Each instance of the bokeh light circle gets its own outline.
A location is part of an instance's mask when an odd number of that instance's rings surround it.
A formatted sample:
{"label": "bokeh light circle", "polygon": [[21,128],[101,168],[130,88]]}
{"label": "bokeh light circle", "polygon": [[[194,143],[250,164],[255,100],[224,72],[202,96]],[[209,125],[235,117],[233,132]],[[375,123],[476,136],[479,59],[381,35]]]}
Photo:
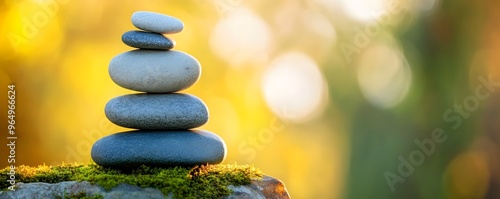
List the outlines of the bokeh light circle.
{"label": "bokeh light circle", "polygon": [[354,19],[361,21],[367,22],[368,21],[372,21],[378,18],[381,13],[387,12],[387,8],[386,7],[387,1],[385,0],[373,0],[369,1],[363,0],[342,0],[341,3],[342,7],[347,14]]}
{"label": "bokeh light circle", "polygon": [[407,94],[411,85],[412,79],[411,70],[408,63],[398,50],[385,45],[374,45],[366,50],[360,59],[357,73],[359,85],[364,96],[372,104],[381,108],[389,108],[395,106],[401,102]]}
{"label": "bokeh light circle", "polygon": [[273,40],[271,30],[266,22],[249,10],[244,8],[239,8],[239,9],[232,11],[229,15],[218,22],[212,31],[210,38],[210,46],[213,52],[220,58],[226,61],[232,66],[240,66],[246,64],[259,64],[263,61],[265,61],[272,47]]}
{"label": "bokeh light circle", "polygon": [[[471,150],[458,155],[449,163],[446,169],[447,183],[450,188],[450,198],[485,198],[487,192],[491,174],[488,164],[488,157],[484,152],[477,150]],[[484,142],[481,144],[488,144]]]}
{"label": "bokeh light circle", "polygon": [[318,115],[322,111],[326,101],[326,94],[327,86],[324,77],[313,60],[308,56],[302,53],[296,52],[291,52],[282,55],[273,60],[268,68],[265,72],[262,81],[262,88],[265,100],[272,112],[280,118],[298,122],[306,121],[311,119]]}

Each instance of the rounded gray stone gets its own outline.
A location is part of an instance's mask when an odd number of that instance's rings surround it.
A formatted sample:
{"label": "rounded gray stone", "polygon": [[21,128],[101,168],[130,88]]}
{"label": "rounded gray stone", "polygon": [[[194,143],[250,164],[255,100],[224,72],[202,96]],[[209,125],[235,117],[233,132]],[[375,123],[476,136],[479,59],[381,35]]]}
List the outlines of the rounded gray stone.
{"label": "rounded gray stone", "polygon": [[142,30],[163,34],[177,33],[182,31],[184,27],[183,22],[178,19],[174,17],[158,13],[146,11],[140,11],[133,13],[131,18],[132,24],[136,27]]}
{"label": "rounded gray stone", "polygon": [[166,50],[172,49],[174,47],[175,43],[174,41],[166,37],[161,34],[149,32],[139,31],[128,31],[122,35],[122,40],[127,46],[143,49]]}
{"label": "rounded gray stone", "polygon": [[192,95],[175,93],[169,94],[142,94],[131,94],[117,97],[109,101],[105,107],[105,114],[110,121],[119,126],[130,128],[152,130],[168,130],[189,129],[199,127],[208,122],[208,110],[205,104],[198,98]]}
{"label": "rounded gray stone", "polygon": [[189,166],[209,163],[214,164],[220,163],[225,159],[227,150],[224,141],[217,135],[208,131],[200,130],[194,130],[192,131],[186,130],[184,131],[133,131],[117,133],[102,138],[95,142],[91,151],[91,156],[94,162],[104,167],[125,168],[133,168],[142,165],[159,167],[180,166]]}
{"label": "rounded gray stone", "polygon": [[192,56],[183,52],[172,50],[167,51],[149,50],[133,50],[115,56],[111,61],[108,69],[111,79],[118,85],[127,89],[144,92],[157,93],[164,93],[180,91],[189,87],[195,83],[199,79],[201,72],[201,67],[199,62]]}

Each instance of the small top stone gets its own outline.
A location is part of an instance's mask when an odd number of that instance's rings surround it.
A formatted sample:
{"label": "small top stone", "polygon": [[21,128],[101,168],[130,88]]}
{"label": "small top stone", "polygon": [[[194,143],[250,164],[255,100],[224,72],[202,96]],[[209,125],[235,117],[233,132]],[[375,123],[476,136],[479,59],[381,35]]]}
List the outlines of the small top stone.
{"label": "small top stone", "polygon": [[182,31],[184,26],[183,22],[176,18],[162,14],[153,12],[143,11],[138,11],[133,14],[131,19],[134,26],[140,29],[147,31],[163,34],[177,33]]}

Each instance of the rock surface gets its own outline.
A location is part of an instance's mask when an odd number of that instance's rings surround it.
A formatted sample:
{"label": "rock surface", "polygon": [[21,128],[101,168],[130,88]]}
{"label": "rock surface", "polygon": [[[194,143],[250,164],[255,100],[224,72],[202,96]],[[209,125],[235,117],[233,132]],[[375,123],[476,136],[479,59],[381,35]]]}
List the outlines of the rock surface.
{"label": "rock surface", "polygon": [[[62,198],[73,195],[84,192],[89,196],[95,195],[97,194],[103,196],[104,199],[135,199],[139,198],[144,199],[172,199],[173,195],[164,196],[160,190],[153,188],[142,188],[135,186],[126,184],[122,184],[108,191],[97,185],[91,185],[90,183],[86,182],[67,181],[54,184],[42,183],[26,183],[28,184],[18,183],[17,191],[0,191],[0,198],[5,199],[24,199],[28,198],[47,199],[54,199],[58,197]],[[242,186],[229,186],[228,188],[233,190],[233,194],[223,198],[226,199],[287,199],[291,198],[288,194],[284,184],[280,181],[267,175],[262,180],[254,181],[251,184]]]}
{"label": "rock surface", "polygon": [[143,49],[167,50],[174,48],[175,43],[174,41],[166,37],[161,34],[149,32],[139,31],[128,31],[122,35],[122,40],[127,46]]}
{"label": "rock surface", "polygon": [[107,103],[105,109],[105,113],[108,119],[115,124],[123,127],[147,130],[174,130],[195,128],[204,125],[208,120],[208,110],[205,104],[198,98],[192,95],[188,94],[173,93],[169,94],[142,94],[132,94],[121,96],[114,98]]}
{"label": "rock surface", "polygon": [[225,199],[289,199],[290,197],[284,183],[277,179],[269,176],[264,176],[262,180],[254,180],[250,185],[242,186],[229,186],[230,189],[233,190],[233,194],[224,198]]}
{"label": "rock surface", "polygon": [[137,167],[141,165],[166,167],[167,166],[189,166],[209,163],[214,164],[222,163],[226,156],[226,146],[223,140],[217,135],[208,131],[200,130],[196,130],[190,131],[186,130],[180,131],[148,131],[138,130],[113,134],[102,138],[94,143],[91,152],[91,156],[95,163],[105,167],[122,168],[126,167],[133,168]]}
{"label": "rock surface", "polygon": [[176,18],[158,13],[151,12],[145,11],[138,11],[133,14],[131,20],[133,25],[138,28],[143,30],[157,33],[166,34],[177,33],[182,31],[184,26],[183,22]]}
{"label": "rock surface", "polygon": [[111,78],[116,84],[127,89],[144,92],[159,93],[176,92],[187,88],[194,84],[198,79],[201,73],[201,67],[199,62],[192,56],[183,52],[172,50],[167,51],[149,50],[135,50],[116,55],[111,61],[108,70]]}

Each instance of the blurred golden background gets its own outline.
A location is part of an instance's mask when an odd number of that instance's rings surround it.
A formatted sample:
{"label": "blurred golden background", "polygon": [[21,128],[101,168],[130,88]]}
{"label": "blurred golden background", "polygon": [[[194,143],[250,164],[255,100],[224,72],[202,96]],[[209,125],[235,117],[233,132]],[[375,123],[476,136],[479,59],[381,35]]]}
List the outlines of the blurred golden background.
{"label": "blurred golden background", "polygon": [[202,76],[194,86],[182,92],[194,94],[206,103],[210,111],[210,121],[202,128],[221,135],[227,145],[229,153],[224,163],[254,164],[267,174],[283,180],[292,198],[500,198],[500,176],[500,118],[499,93],[500,71],[498,67],[500,47],[500,3],[493,0],[471,1],[436,0],[299,0],[289,1],[203,0],[99,1],[43,0],[5,0],[0,3],[0,83],[0,92],[5,94],[0,111],[5,119],[0,122],[2,131],[0,158],[0,167],[8,167],[7,126],[7,84],[16,84],[16,165],[59,164],[63,162],[91,162],[90,149],[94,141],[105,135],[126,130],[109,123],[104,114],[104,106],[111,98],[132,92],[113,84],[106,69],[112,57],[132,49],[121,42],[121,34],[134,28],[129,20],[133,12],[143,10],[158,12],[176,17],[184,22],[185,28],[181,33],[168,36],[176,41],[175,49],[192,54],[202,65]]}

